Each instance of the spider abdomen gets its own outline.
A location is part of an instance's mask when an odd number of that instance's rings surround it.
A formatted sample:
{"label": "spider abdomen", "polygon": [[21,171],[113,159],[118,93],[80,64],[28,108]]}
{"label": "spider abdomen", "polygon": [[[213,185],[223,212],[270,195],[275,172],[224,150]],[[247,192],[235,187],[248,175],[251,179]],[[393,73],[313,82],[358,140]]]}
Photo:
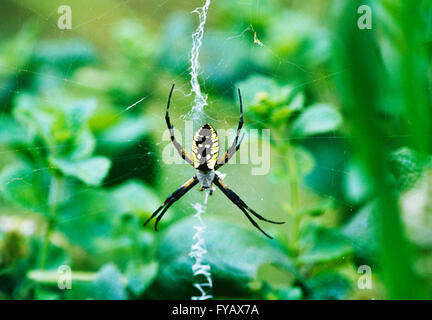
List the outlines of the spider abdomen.
{"label": "spider abdomen", "polygon": [[210,124],[206,124],[199,128],[196,133],[192,145],[192,152],[193,164],[196,169],[203,171],[213,170],[216,164],[218,156],[219,149],[217,133]]}

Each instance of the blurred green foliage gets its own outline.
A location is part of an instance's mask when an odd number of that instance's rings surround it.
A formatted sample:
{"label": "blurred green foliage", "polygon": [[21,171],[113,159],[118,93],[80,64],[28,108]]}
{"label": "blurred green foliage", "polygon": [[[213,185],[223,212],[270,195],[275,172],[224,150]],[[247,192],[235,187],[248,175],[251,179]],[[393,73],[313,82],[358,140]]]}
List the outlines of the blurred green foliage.
{"label": "blurred green foliage", "polygon": [[[431,29],[427,19],[432,12],[431,1],[371,1],[373,30],[357,29],[359,1],[312,1],[314,5],[280,0],[250,2],[222,0],[211,4],[200,59],[203,71],[201,82],[210,102],[205,111],[217,129],[234,128],[239,118],[235,90],[242,89],[246,129],[270,129],[271,169],[267,176],[250,176],[251,163],[224,166],[227,182],[248,204],[263,215],[287,222],[281,226],[262,225],[276,238],[272,241],[259,234],[233,205],[217,191],[209,201],[206,222],[207,263],[211,265],[214,298],[277,299],[340,299],[431,298],[432,268],[430,101]],[[132,2],[105,13],[106,5],[95,5],[91,17],[79,1],[73,1],[74,28],[62,31],[57,29],[53,5],[12,1],[7,1],[9,30],[0,37],[0,277],[0,299],[186,299],[197,294],[191,269],[193,261],[188,255],[196,222],[190,203],[203,200],[202,194],[193,190],[166,213],[159,234],[142,224],[170,193],[194,173],[187,165],[167,165],[161,160],[163,149],[171,142],[163,139],[165,106],[169,87],[176,81],[171,118],[182,134],[182,120],[191,108],[188,71],[191,36],[197,22],[191,12],[199,3],[169,1],[153,7]],[[59,266],[72,267],[72,290],[59,290]],[[372,290],[358,287],[360,265],[368,265],[372,271]],[[190,141],[181,140],[188,151]],[[12,14],[23,18],[13,21]]]}

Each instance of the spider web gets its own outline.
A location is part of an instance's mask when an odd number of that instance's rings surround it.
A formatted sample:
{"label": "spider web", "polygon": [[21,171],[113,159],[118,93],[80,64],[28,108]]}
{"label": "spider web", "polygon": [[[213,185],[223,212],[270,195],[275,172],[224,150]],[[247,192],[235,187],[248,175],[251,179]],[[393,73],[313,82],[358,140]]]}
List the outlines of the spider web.
{"label": "spider web", "polygon": [[[177,1],[170,0],[160,1],[84,1],[78,0],[73,2],[73,30],[61,31],[57,28],[57,9],[63,1],[52,1],[49,7],[31,1],[8,1],[8,5],[16,6],[17,17],[23,25],[29,17],[36,17],[38,24],[49,30],[45,36],[49,38],[67,39],[81,37],[103,48],[113,46],[102,43],[106,41],[102,35],[121,18],[134,18],[152,26],[157,26],[184,5]],[[278,55],[269,47],[255,28],[255,14],[264,8],[266,1],[252,0],[247,2],[250,6],[250,12],[244,12],[245,17],[249,15],[249,22],[241,33],[223,32],[224,44],[220,48],[220,58],[213,64],[218,65],[226,65],[231,45],[247,40],[248,49],[252,55],[257,50],[262,50],[272,57],[274,64],[271,77],[282,84],[287,82],[283,75],[279,75],[280,68],[286,65],[306,75],[309,80],[296,84],[296,89],[307,88],[310,84],[318,83],[331,85],[335,73],[325,74],[320,70],[300,65]],[[276,189],[288,194],[288,183],[279,181],[273,181],[266,176],[255,176],[250,179],[250,165],[228,165],[222,169],[227,175],[227,182],[231,188],[241,195],[248,204],[257,211],[268,213],[279,212],[284,202],[280,194],[272,191]],[[142,157],[156,157],[163,170],[163,175],[159,176],[161,202],[169,194],[193,175],[188,165],[165,165],[161,159],[160,152],[170,141],[160,142],[164,128],[165,99],[144,96],[121,107],[115,117],[120,118],[137,109],[143,108],[150,101],[155,107],[146,108],[145,117],[159,126],[152,134],[159,149],[157,154],[150,152]],[[341,164],[323,165],[318,162],[315,166],[315,173],[331,177],[330,183],[325,190],[318,190],[302,180],[301,185],[302,190],[315,196],[332,199],[352,209],[355,204],[348,203],[346,199],[339,195],[337,181],[350,174]],[[182,116],[190,110],[190,89],[187,82],[190,70],[185,69],[179,76],[184,79],[184,83],[176,87],[172,105],[174,110],[171,119],[175,127],[182,132]],[[13,70],[17,73],[27,73],[46,80],[55,79],[62,81],[65,90],[94,89],[87,84],[78,82],[74,78],[72,72],[60,80],[55,74],[10,65],[0,67],[6,70]],[[216,128],[236,128],[238,120],[238,110],[236,105],[232,112],[215,112],[213,107],[221,104],[216,99],[209,95],[208,104],[204,108]],[[243,224],[249,223],[241,215],[232,213],[238,209],[216,191],[207,205],[214,214],[221,214],[223,218]],[[176,204],[184,216],[190,215],[188,203],[202,202],[203,195],[192,191]],[[212,80],[215,71],[209,72],[204,66],[200,81],[205,92],[213,90]],[[329,144],[343,144],[343,137],[333,136],[309,138],[311,144],[319,140],[326,139]],[[203,48],[207,45],[206,38],[213,35],[211,9],[209,15],[209,27],[204,37]],[[284,157],[271,148],[272,166]],[[245,126],[252,128],[263,124],[245,117]],[[224,96],[232,97],[236,83],[230,82]],[[45,227],[34,230],[34,225],[27,224],[23,232],[41,232]],[[80,215],[67,218],[59,218],[58,224],[65,224],[74,219],[79,219]],[[202,5],[201,1],[192,1],[188,6],[189,14],[193,9]],[[19,85],[17,89],[0,88],[18,95],[22,95]],[[163,74],[167,71],[161,67],[152,65],[154,72]],[[2,148],[1,154],[11,154],[21,151]],[[8,183],[13,183],[17,180],[28,180],[29,176],[12,178]],[[191,141],[181,141],[187,151]],[[37,168],[31,174],[35,174],[48,168]],[[131,167],[131,173],[137,171],[140,167]],[[101,209],[86,214],[99,214]],[[94,190],[89,186],[81,192]],[[171,83],[166,83],[167,93]],[[96,143],[109,143],[110,141],[100,141]],[[235,100],[228,103],[235,106]],[[321,101],[326,101],[324,94]],[[2,209],[1,215],[6,215]],[[209,57],[202,56],[203,60]]]}

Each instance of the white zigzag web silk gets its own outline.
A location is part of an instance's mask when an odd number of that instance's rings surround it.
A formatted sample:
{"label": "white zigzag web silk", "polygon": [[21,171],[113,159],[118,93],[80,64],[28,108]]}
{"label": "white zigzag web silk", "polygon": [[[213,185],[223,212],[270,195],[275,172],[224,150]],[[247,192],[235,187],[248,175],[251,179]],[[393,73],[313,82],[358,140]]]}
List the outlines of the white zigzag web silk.
{"label": "white zigzag web silk", "polygon": [[209,264],[203,264],[203,257],[207,252],[205,241],[203,237],[207,227],[202,219],[201,215],[206,212],[206,207],[201,204],[197,203],[193,205],[193,206],[196,211],[195,218],[199,219],[199,224],[193,227],[196,231],[194,235],[192,240],[195,241],[192,245],[189,256],[196,261],[192,267],[193,275],[196,276],[203,276],[206,282],[194,283],[194,287],[198,289],[201,295],[199,296],[192,296],[191,299],[194,300],[205,300],[213,297],[206,290],[210,290],[212,286],[211,268]]}
{"label": "white zigzag web silk", "polygon": [[[193,243],[189,255],[195,262],[192,267],[193,275],[196,276],[204,277],[205,282],[198,282],[194,283],[194,287],[198,289],[201,295],[191,297],[192,300],[205,300],[213,297],[208,293],[212,288],[211,268],[209,264],[203,264],[203,258],[207,251],[205,242],[203,235],[207,228],[201,216],[205,213],[208,191],[205,196],[204,205],[197,203],[192,206],[196,211],[195,218],[198,219],[198,224],[194,226],[195,233],[192,239]],[[189,112],[188,117],[193,120],[197,120],[201,118],[203,114],[203,109],[207,104],[207,96],[202,93],[198,79],[201,69],[199,61],[199,55],[204,33],[204,27],[206,22],[208,9],[210,5],[211,0],[206,0],[204,6],[196,9],[192,12],[198,14],[199,20],[199,24],[192,36],[192,45],[190,62],[191,64],[190,70],[191,80],[191,92],[195,94],[194,103],[191,111]]]}
{"label": "white zigzag web silk", "polygon": [[191,66],[190,69],[190,74],[191,78],[190,82],[191,86],[191,92],[195,94],[194,104],[191,110],[188,115],[193,121],[199,119],[202,114],[204,106],[208,105],[207,104],[207,95],[203,94],[199,83],[198,78],[201,72],[201,66],[199,60],[200,49],[202,45],[202,41],[204,33],[204,29],[207,18],[207,14],[210,4],[211,0],[206,0],[204,7],[196,8],[192,13],[197,13],[199,18],[199,24],[196,30],[192,35],[192,45],[190,61]]}

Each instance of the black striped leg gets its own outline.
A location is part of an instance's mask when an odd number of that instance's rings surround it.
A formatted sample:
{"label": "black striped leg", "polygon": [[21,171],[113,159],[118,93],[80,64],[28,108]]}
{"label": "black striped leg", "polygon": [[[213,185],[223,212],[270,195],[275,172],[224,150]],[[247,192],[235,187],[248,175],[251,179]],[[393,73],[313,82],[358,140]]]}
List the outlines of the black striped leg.
{"label": "black striped leg", "polygon": [[165,213],[171,206],[173,204],[178,200],[184,195],[193,187],[198,183],[198,180],[196,176],[189,180],[178,189],[169,196],[165,201],[152,215],[144,224],[144,226],[155,217],[159,214],[159,215],[156,220],[155,225],[155,230],[158,231],[157,226],[159,222]]}
{"label": "black striped leg", "polygon": [[244,136],[239,140],[241,130],[244,122],[243,121],[243,112],[242,99],[240,89],[238,89],[238,92],[240,104],[240,118],[237,130],[236,136],[232,144],[226,153],[218,160],[216,165],[215,168],[216,170],[228,162],[235,153],[239,148]]}
{"label": "black striped leg", "polygon": [[165,117],[168,128],[170,132],[171,140],[176,149],[181,157],[188,163],[193,166],[193,161],[192,157],[188,154],[180,144],[175,138],[173,125],[170,122],[169,111],[170,103],[175,84],[173,84],[173,85],[170,92],[168,101],[167,106],[166,115]]}
{"label": "black striped leg", "polygon": [[248,211],[260,220],[275,224],[282,224],[285,222],[277,222],[269,220],[263,217],[247,206],[241,198],[230,189],[228,187],[217,175],[213,181],[217,187],[244,213],[251,223],[265,235],[271,239],[273,238],[263,231],[247,212]]}

